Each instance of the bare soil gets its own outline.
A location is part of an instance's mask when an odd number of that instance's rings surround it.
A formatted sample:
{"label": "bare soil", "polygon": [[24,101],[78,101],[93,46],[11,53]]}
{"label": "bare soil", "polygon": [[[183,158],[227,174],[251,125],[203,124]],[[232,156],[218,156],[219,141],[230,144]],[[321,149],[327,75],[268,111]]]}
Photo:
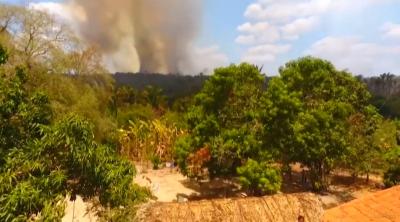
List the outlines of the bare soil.
{"label": "bare soil", "polygon": [[91,205],[89,202],[85,202],[80,196],[77,196],[75,201],[71,201],[68,196],[66,199],[67,205],[65,211],[65,216],[62,218],[62,222],[93,222],[97,221],[98,217],[97,219],[96,212],[91,211]]}
{"label": "bare soil", "polygon": [[[178,200],[178,197],[186,201],[235,197],[244,197],[245,195],[238,185],[235,180],[231,179],[221,178],[210,181],[198,182],[190,179],[184,176],[176,169],[166,168],[158,170],[148,169],[137,165],[138,173],[134,181],[142,186],[149,187],[159,202],[173,202]],[[377,191],[381,189],[381,178],[377,176],[371,176],[368,184],[365,178],[360,177],[355,179],[345,172],[334,172],[332,176],[332,184],[328,192],[318,194],[322,202],[325,209],[331,208],[352,200]],[[302,183],[302,170],[298,164],[292,167],[292,177],[285,176],[282,188],[282,193],[288,194],[306,192],[310,192],[310,185],[307,183]]]}
{"label": "bare soil", "polygon": [[[235,197],[244,197],[245,195],[234,179],[221,178],[210,181],[204,181],[200,182],[192,180],[184,176],[175,168],[166,168],[158,170],[153,170],[147,166],[143,167],[140,165],[136,165],[138,172],[134,182],[142,186],[149,187],[159,202],[175,202],[179,199],[185,201],[215,199]],[[382,179],[378,176],[371,176],[367,184],[365,177],[354,178],[346,172],[337,171],[332,174],[332,184],[329,191],[318,195],[323,204],[324,209],[328,209],[378,191],[381,189]],[[67,200],[66,214],[61,222],[89,222],[98,221],[95,212],[91,211],[91,204],[83,200],[78,196],[75,202]],[[309,184],[302,182],[302,169],[298,165],[292,166],[292,177],[285,176],[282,188],[282,193],[290,194],[294,193],[309,192],[310,188]]]}

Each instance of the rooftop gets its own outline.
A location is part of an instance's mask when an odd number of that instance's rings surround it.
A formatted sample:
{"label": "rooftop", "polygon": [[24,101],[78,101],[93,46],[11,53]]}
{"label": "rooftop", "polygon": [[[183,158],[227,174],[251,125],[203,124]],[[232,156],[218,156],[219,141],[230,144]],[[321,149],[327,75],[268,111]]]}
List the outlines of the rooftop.
{"label": "rooftop", "polygon": [[249,222],[278,222],[297,221],[299,216],[304,217],[305,221],[321,221],[323,214],[323,209],[321,203],[316,195],[307,193],[289,195],[281,194],[257,198],[244,198],[220,199],[201,201],[197,201],[182,203],[156,203],[149,206],[147,210],[145,209],[142,216],[139,216],[139,221],[154,222],[178,222],[191,221],[212,222],[216,221],[221,222],[240,222],[244,221]]}
{"label": "rooftop", "polygon": [[331,209],[326,211],[324,215],[324,222],[356,222],[360,221],[367,222],[400,222],[400,185],[392,188],[385,190],[351,201],[347,203]]}

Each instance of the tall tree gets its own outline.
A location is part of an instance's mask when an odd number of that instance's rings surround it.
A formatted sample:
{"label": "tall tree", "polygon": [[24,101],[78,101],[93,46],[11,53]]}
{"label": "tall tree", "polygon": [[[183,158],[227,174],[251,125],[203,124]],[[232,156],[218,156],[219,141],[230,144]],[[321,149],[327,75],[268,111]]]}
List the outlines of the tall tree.
{"label": "tall tree", "polygon": [[[179,164],[184,171],[192,177],[204,171],[198,169],[203,167],[207,169],[211,176],[240,173],[245,186],[252,189],[257,188],[274,189],[279,188],[280,180],[271,180],[272,185],[267,185],[270,181],[264,182],[270,178],[279,178],[277,171],[272,166],[269,174],[262,178],[258,171],[268,169],[268,164],[271,160],[271,153],[267,150],[263,149],[260,138],[262,127],[258,117],[261,97],[265,86],[265,78],[256,66],[245,64],[233,65],[228,67],[216,69],[213,76],[206,82],[203,89],[195,98],[194,105],[189,110],[187,117],[190,135],[177,143],[176,152]],[[263,184],[259,184],[261,180]]]}
{"label": "tall tree", "polygon": [[67,31],[65,26],[57,21],[45,12],[36,10],[16,7],[2,4],[0,7],[0,16],[3,20],[2,29],[13,36],[16,47],[22,54],[27,65],[31,66],[33,61],[38,57],[45,58],[47,53],[53,48],[57,47],[61,47],[63,43],[67,40]]}
{"label": "tall tree", "polygon": [[[350,74],[344,71],[338,71],[330,62],[312,57],[305,57],[288,63],[280,69],[280,75],[272,79],[264,96],[264,109],[263,118],[265,129],[265,143],[280,151],[280,158],[285,163],[299,162],[309,168],[312,185],[315,190],[327,190],[329,183],[329,174],[337,162],[341,161],[351,150],[350,142],[353,138],[349,134],[351,126],[351,120],[358,116],[363,117],[357,119],[364,126],[371,122],[371,118],[377,115],[375,109],[369,105],[370,96],[365,86]],[[354,149],[364,149],[365,146],[358,147]],[[366,132],[369,134],[373,132],[373,126],[370,132]]]}

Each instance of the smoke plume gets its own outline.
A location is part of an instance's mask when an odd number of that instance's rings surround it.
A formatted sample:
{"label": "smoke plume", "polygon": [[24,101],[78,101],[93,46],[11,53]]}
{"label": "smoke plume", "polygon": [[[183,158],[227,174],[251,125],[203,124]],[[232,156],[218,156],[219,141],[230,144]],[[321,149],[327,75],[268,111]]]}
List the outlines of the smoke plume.
{"label": "smoke plume", "polygon": [[83,39],[90,44],[95,44],[105,56],[112,58],[109,65],[113,70],[122,71],[133,71],[167,73],[176,73],[185,70],[190,70],[192,65],[189,53],[189,49],[198,34],[199,30],[202,12],[202,0],[84,0],[70,0],[71,6],[80,14],[78,24],[80,34]]}

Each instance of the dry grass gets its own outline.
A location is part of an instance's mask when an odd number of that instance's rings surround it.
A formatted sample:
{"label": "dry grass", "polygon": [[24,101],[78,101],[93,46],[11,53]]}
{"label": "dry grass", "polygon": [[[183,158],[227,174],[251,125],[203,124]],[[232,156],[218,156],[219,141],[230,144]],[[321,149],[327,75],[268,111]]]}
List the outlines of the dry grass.
{"label": "dry grass", "polygon": [[142,217],[142,221],[155,222],[178,222],[182,221],[205,222],[212,222],[217,221],[222,222],[226,221],[233,222],[240,222],[244,221],[249,222],[257,222],[270,221],[276,222],[297,221],[299,216],[303,216],[306,221],[321,221],[323,213],[322,205],[317,196],[310,193],[302,193],[300,194],[293,194],[289,195],[283,194],[258,198],[247,198],[219,199],[189,202],[185,203],[155,203],[147,207]]}

